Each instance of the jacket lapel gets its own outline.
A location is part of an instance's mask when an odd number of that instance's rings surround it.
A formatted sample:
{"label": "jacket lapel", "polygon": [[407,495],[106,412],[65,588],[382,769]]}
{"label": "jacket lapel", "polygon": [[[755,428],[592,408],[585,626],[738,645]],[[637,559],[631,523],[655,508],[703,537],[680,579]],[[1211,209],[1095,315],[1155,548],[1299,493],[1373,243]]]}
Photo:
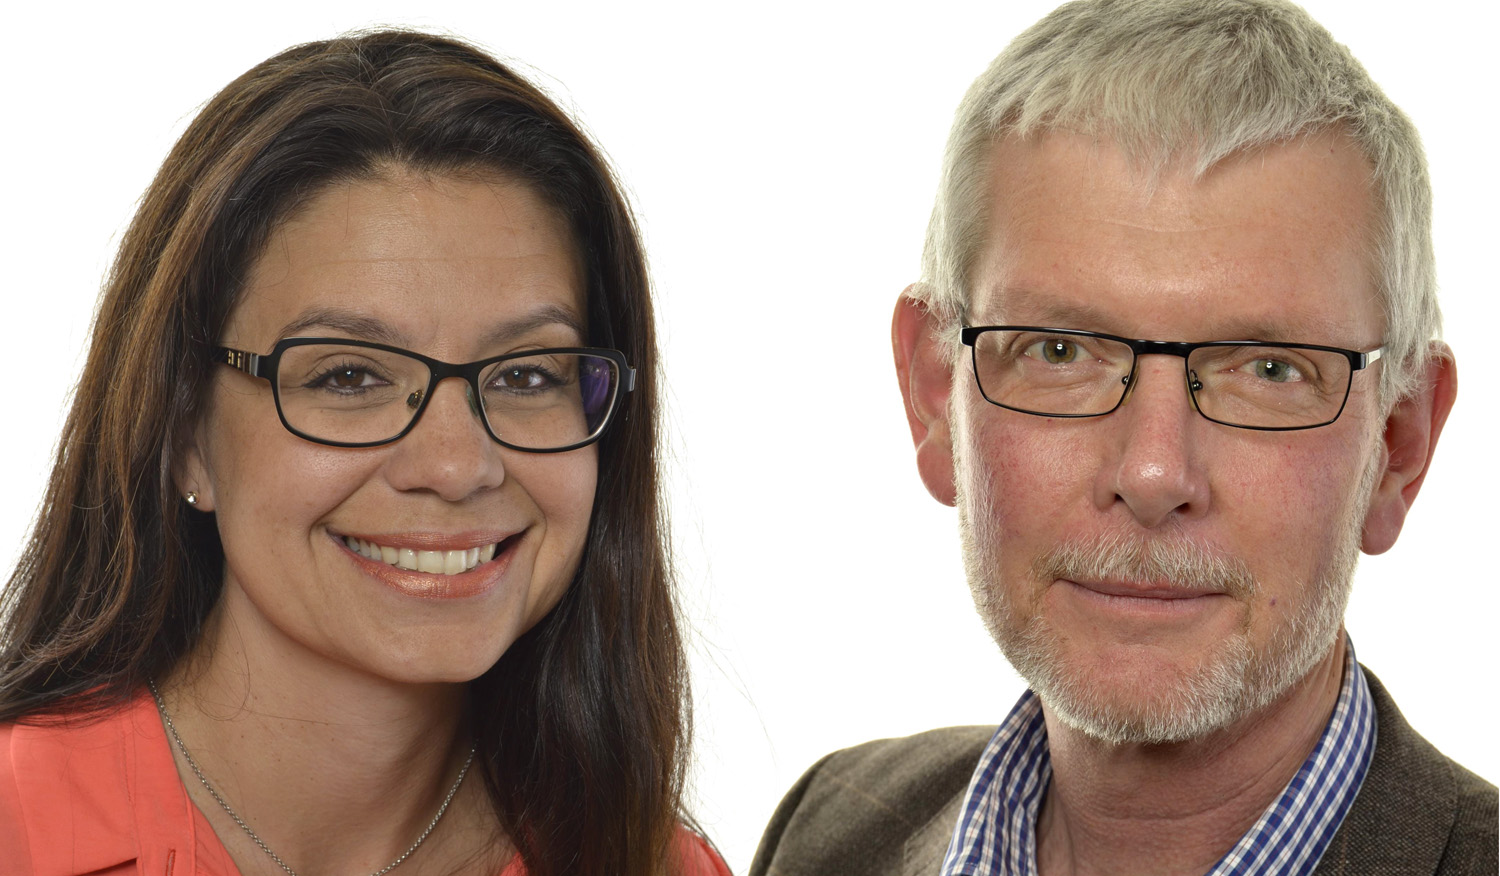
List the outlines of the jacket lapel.
{"label": "jacket lapel", "polygon": [[958,792],[946,803],[923,825],[908,838],[904,848],[901,876],[937,876],[950,843],[959,818],[967,788],[966,784],[959,788]]}
{"label": "jacket lapel", "polygon": [[1457,788],[1448,761],[1408,725],[1388,693],[1371,672],[1364,670],[1376,706],[1377,740],[1370,769],[1346,817],[1314,871],[1315,876],[1391,876],[1436,873],[1457,816]]}

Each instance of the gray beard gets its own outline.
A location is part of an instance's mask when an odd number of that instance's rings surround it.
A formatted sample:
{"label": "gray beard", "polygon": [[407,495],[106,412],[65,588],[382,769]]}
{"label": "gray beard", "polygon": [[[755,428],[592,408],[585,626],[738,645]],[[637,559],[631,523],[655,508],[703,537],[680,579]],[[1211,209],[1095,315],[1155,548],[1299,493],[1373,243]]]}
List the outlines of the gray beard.
{"label": "gray beard", "polygon": [[[1380,454],[1372,454],[1322,577],[1311,584],[1310,602],[1275,633],[1259,654],[1244,633],[1228,637],[1174,685],[1157,689],[1149,702],[1122,703],[1096,680],[1068,665],[1055,633],[1040,612],[1023,622],[999,576],[994,555],[984,550],[974,522],[989,515],[972,513],[995,507],[992,487],[972,466],[960,465],[958,506],[965,568],[976,607],[990,633],[1016,671],[1025,678],[1052,715],[1086,735],[1109,744],[1166,744],[1202,738],[1270,704],[1303,678],[1331,651],[1341,627],[1358,558],[1363,521],[1380,470]],[[1166,536],[1113,537],[1065,542],[1034,563],[1035,580],[1154,580],[1201,588],[1206,582],[1236,598],[1253,597],[1261,588],[1242,561],[1216,552],[1205,546],[1170,534]]]}

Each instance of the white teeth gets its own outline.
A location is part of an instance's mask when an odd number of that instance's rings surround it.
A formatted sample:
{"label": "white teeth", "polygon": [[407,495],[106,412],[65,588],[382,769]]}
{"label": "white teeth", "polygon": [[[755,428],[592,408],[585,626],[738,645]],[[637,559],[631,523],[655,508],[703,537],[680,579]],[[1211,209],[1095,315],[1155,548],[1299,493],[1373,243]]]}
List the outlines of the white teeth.
{"label": "white teeth", "polygon": [[369,559],[407,570],[436,574],[459,574],[474,569],[478,564],[491,561],[497,552],[498,542],[462,550],[433,551],[391,547],[347,535],[343,540],[350,549]]}
{"label": "white teeth", "polygon": [[449,575],[461,573],[466,570],[467,566],[466,562],[467,550],[451,550],[443,553],[443,572]]}

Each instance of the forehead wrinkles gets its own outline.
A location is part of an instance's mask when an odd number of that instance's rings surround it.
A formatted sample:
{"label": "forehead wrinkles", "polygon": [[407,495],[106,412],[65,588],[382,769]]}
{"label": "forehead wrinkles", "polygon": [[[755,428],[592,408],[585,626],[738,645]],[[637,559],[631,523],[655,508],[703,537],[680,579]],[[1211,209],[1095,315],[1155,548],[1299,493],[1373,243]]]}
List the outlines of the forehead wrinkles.
{"label": "forehead wrinkles", "polygon": [[1377,202],[1370,162],[1342,132],[1332,129],[1288,143],[1271,144],[1235,153],[1200,173],[1180,161],[1166,168],[1137,167],[1107,141],[1087,140],[1064,130],[1022,142],[1009,137],[996,142],[989,156],[983,212],[967,274],[966,314],[971,321],[987,321],[1009,307],[1016,289],[1044,298],[1063,293],[1088,301],[1106,284],[1129,287],[1148,296],[1158,284],[1169,293],[1177,282],[1185,293],[1210,293],[1247,286],[1279,294],[1271,311],[1252,315],[1263,321],[1302,305],[1316,309],[1315,288],[1334,281],[1356,290],[1354,305],[1381,320],[1369,329],[1372,337],[1384,335],[1383,301],[1377,283],[1379,260]]}

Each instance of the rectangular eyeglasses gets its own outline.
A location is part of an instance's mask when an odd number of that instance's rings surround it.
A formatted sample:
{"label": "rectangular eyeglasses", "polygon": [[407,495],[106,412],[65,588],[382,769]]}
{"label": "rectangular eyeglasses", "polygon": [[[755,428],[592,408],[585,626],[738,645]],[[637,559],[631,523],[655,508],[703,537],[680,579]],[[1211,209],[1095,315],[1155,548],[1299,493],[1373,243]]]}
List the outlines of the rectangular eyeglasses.
{"label": "rectangular eyeglasses", "polygon": [[1196,410],[1210,421],[1233,427],[1270,431],[1291,431],[1326,426],[1338,419],[1346,403],[1354,374],[1381,358],[1384,347],[1363,351],[1320,345],[1250,341],[1183,342],[1139,340],[1092,332],[1041,326],[963,326],[960,341],[971,348],[972,367],[981,392],[990,403],[1022,413],[1050,417],[1096,417],[1111,413],[1125,401],[1136,378],[1137,359],[1142,355],[1172,355],[1184,359],[1188,391]]}
{"label": "rectangular eyeglasses", "polygon": [[635,372],[619,351],[593,348],[545,348],[512,353],[455,365],[397,347],[371,342],[332,338],[285,338],[265,355],[216,346],[214,359],[271,384],[278,414],[287,431],[312,442],[339,447],[372,447],[397,441],[413,429],[442,379],[457,378],[465,382],[469,405],[493,440],[510,449],[540,453],[563,452],[597,441],[634,385]]}

